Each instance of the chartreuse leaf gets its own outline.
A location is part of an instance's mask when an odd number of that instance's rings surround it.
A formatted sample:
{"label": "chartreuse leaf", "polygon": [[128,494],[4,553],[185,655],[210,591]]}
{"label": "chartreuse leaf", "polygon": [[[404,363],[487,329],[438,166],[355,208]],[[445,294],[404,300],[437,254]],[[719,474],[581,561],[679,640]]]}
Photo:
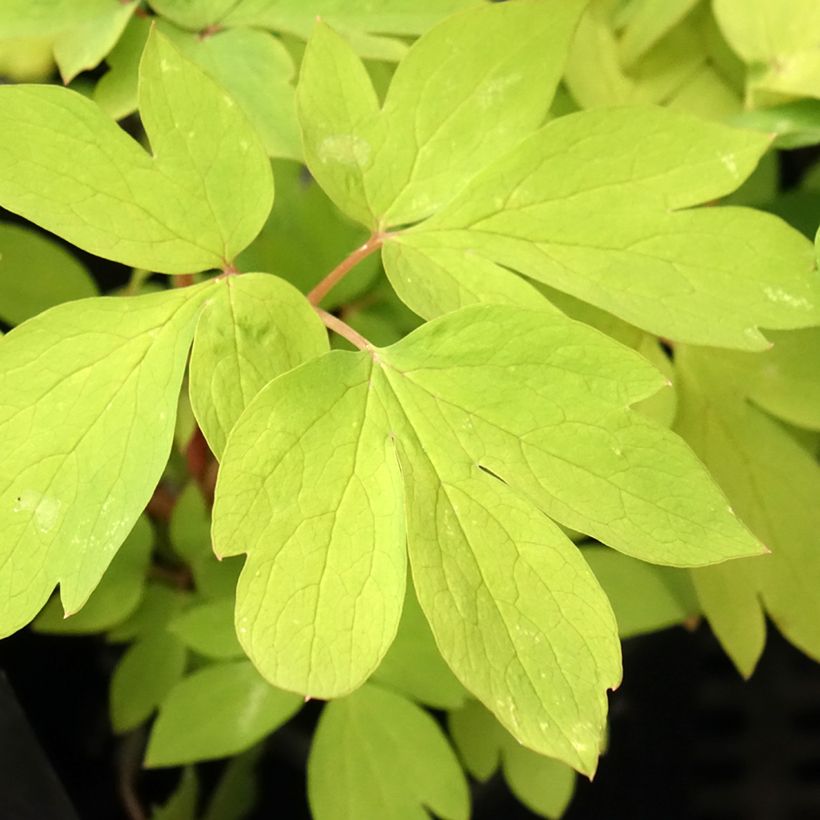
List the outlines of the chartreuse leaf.
{"label": "chartreuse leaf", "polygon": [[454,676],[439,652],[428,623],[417,601],[412,585],[408,584],[407,591],[397,634],[395,640],[373,676],[376,682],[423,704],[441,709],[447,708],[452,709],[462,706],[468,693]]}
{"label": "chartreuse leaf", "polygon": [[232,598],[223,598],[194,605],[175,617],[169,625],[169,631],[177,637],[188,648],[206,657],[221,660],[243,657],[243,651],[237,639],[233,619],[234,602]]}
{"label": "chartreuse leaf", "polygon": [[706,351],[683,349],[675,352],[681,388],[678,427],[727,493],[739,515],[771,550],[771,555],[696,571],[694,581],[704,611],[723,646],[743,674],[750,675],[765,642],[764,608],[784,635],[808,655],[820,659],[820,626],[816,617],[820,601],[820,555],[816,547],[820,521],[820,509],[816,502],[820,488],[820,465],[781,426],[744,399],[743,382],[727,364]]}
{"label": "chartreuse leaf", "polygon": [[137,92],[140,59],[153,23],[149,18],[135,15],[129,22],[116,45],[107,56],[108,71],[100,78],[93,90],[92,99],[110,116],[118,120],[136,111],[138,103]]}
{"label": "chartreuse leaf", "polygon": [[292,58],[280,41],[268,32],[250,28],[240,28],[217,32],[205,37],[166,25],[160,27],[185,56],[197,64],[229,93],[256,129],[269,156],[297,159],[302,155],[301,140],[296,119],[294,79],[295,67]]}
{"label": "chartreuse leaf", "polygon": [[3,37],[21,37],[51,34],[88,22],[111,8],[112,4],[111,0],[41,0],[35,3],[28,0],[5,0],[0,6],[0,31]]}
{"label": "chartreuse leaf", "polygon": [[818,46],[817,33],[820,28],[820,6],[813,0],[715,0],[713,6],[715,15],[729,44],[750,67],[746,85],[754,98],[758,89],[780,95],[820,97],[820,46]]}
{"label": "chartreuse leaf", "polygon": [[66,614],[74,613],[85,603],[148,501],[166,463],[171,446],[178,395],[196,318],[211,286],[207,285],[131,298],[95,298],[59,305],[19,326],[0,341],[0,439],[7,444],[0,467],[0,528],[4,535],[0,551],[0,634],[8,635],[36,615],[57,582]]}
{"label": "chartreuse leaf", "polygon": [[45,235],[23,226],[0,222],[0,319],[11,324],[18,324],[44,310],[63,302],[97,295],[97,289],[94,281],[76,257]]}
{"label": "chartreuse leaf", "polygon": [[240,558],[219,561],[212,550],[210,530],[211,524],[209,512],[199,487],[193,480],[185,486],[177,499],[171,514],[169,533],[174,550],[191,569],[196,590],[204,598],[216,599],[233,595],[242,565]]}
{"label": "chartreuse leaf", "polygon": [[274,377],[329,350],[327,331],[307,301],[292,285],[266,273],[227,277],[220,282],[216,293],[201,315],[194,340],[191,358],[189,387],[192,409],[211,449],[217,457],[221,456],[228,434],[251,399]]}
{"label": "chartreuse leaf", "polygon": [[59,34],[54,43],[54,56],[64,83],[68,84],[82,71],[95,68],[115,45],[138,6],[137,0],[120,0],[115,3],[109,2],[100,13]]}
{"label": "chartreuse leaf", "polygon": [[373,229],[414,221],[433,213],[480,168],[542,124],[561,71],[567,44],[586,0],[548,0],[488,5],[450,17],[420,38],[397,68],[381,108],[365,68],[350,46],[327,25],[318,24],[305,52],[297,94],[297,105],[303,132],[306,161],[313,175],[341,209]]}
{"label": "chartreuse leaf", "polygon": [[176,765],[232,755],[247,749],[287,721],[302,706],[302,699],[295,695],[275,689],[264,681],[248,660],[207,666],[181,680],[162,702],[157,720],[153,726],[146,755],[146,765],[151,767]]}
{"label": "chartreuse leaf", "polygon": [[121,733],[131,730],[149,718],[184,673],[188,651],[177,638],[166,630],[159,628],[147,632],[130,646],[119,662],[112,677],[110,689],[110,714],[114,732]]}
{"label": "chartreuse leaf", "polygon": [[198,780],[194,769],[187,766],[183,771],[179,784],[166,803],[152,812],[152,820],[196,820],[196,809],[199,792]]}
{"label": "chartreuse leaf", "polygon": [[699,0],[669,0],[659,7],[650,0],[635,0],[632,5],[629,20],[620,37],[620,55],[622,63],[627,66],[632,65],[673,28],[692,10]]}
{"label": "chartreuse leaf", "polygon": [[107,632],[107,640],[113,643],[128,642],[165,628],[175,614],[182,610],[188,602],[190,594],[185,591],[173,588],[157,582],[148,582],[145,587],[143,596],[136,610],[128,618]]}
{"label": "chartreuse leaf", "polygon": [[52,597],[35,621],[32,627],[37,631],[56,634],[81,634],[99,632],[117,625],[131,615],[138,606],[143,593],[146,569],[149,561],[153,542],[153,532],[146,518],[141,516],[115,556],[100,583],[79,612],[66,619],[57,596]]}
{"label": "chartreuse leaf", "polygon": [[[661,109],[628,108],[585,112],[556,119],[480,174],[436,216],[391,240],[424,248],[432,241],[485,257],[602,308],[643,329],[677,339],[748,349],[762,349],[768,345],[756,327],[783,328],[811,325],[820,318],[820,285],[809,243],[795,231],[770,215],[734,208],[679,210],[729,192],[750,173],[769,141],[761,135],[734,130]],[[395,278],[389,263],[386,270],[406,301],[414,291]],[[413,272],[416,281],[426,275],[422,266]]]}
{"label": "chartreuse leaf", "polygon": [[723,362],[733,371],[733,380],[742,382],[743,391],[753,402],[769,412],[797,426],[820,431],[820,328],[815,327],[787,332],[777,332],[769,334],[773,343],[771,350],[755,354],[725,351],[711,351],[711,355]]}
{"label": "chartreuse leaf", "polygon": [[[315,181],[309,178],[303,166],[293,162],[281,161],[274,163],[274,172],[277,183],[277,199],[265,225],[256,240],[240,255],[237,264],[242,271],[265,271],[282,277],[304,292],[309,291],[354,248],[363,245],[367,238],[366,231],[339,212]],[[322,301],[321,305],[328,310],[352,300],[366,291],[376,277],[379,268],[377,255],[372,255],[362,260]]]}
{"label": "chartreuse leaf", "polygon": [[199,31],[218,24],[231,8],[237,5],[237,0],[149,0],[149,4],[156,13],[170,20],[178,25],[195,31]]}
{"label": "chartreuse leaf", "polygon": [[500,725],[492,715],[478,702],[470,701],[462,708],[448,714],[448,728],[461,758],[470,774],[480,781],[486,781],[501,765],[506,780],[511,790],[522,803],[542,817],[561,818],[571,799],[575,784],[575,773],[567,766],[553,759],[539,755],[524,747]]}
{"label": "chartreuse leaf", "polygon": [[404,698],[368,683],[349,696],[329,703],[324,709],[314,737],[308,762],[308,794],[312,815],[317,820],[354,820],[389,817],[399,820],[420,820],[433,814],[444,820],[466,820],[469,816],[469,794],[463,773],[450,746],[432,717],[422,709]]}
{"label": "chartreuse leaf", "polygon": [[271,206],[273,191],[269,163],[255,133],[232,99],[156,32],[151,33],[140,65],[140,113],[154,152],[150,156],[92,102],[74,92],[52,86],[9,86],[0,88],[0,204],[89,251],[126,264],[168,273],[178,273],[224,266],[255,237]]}
{"label": "chartreuse leaf", "polygon": [[265,677],[274,685],[315,697],[334,697],[355,689],[376,668],[396,634],[404,592],[406,564],[399,466],[388,433],[388,422],[382,397],[371,388],[371,359],[354,354],[332,353],[277,378],[253,400],[230,435],[219,474],[213,524],[214,549],[219,556],[248,553],[237,588],[236,625],[240,643]]}
{"label": "chartreuse leaf", "polygon": [[654,566],[603,547],[589,546],[583,549],[583,555],[608,597],[616,617],[620,636],[624,638],[655,631],[684,622],[699,612],[697,598],[687,571],[670,567]]}
{"label": "chartreuse leaf", "polygon": [[256,771],[263,745],[259,745],[233,758],[228,763],[211,797],[202,820],[245,820],[256,801],[258,790]]}
{"label": "chartreuse leaf", "polygon": [[[406,531],[416,590],[440,651],[458,678],[528,747],[561,758],[587,773],[594,770],[604,722],[606,689],[619,683],[620,663],[615,621],[604,594],[573,544],[540,512],[648,561],[693,566],[761,552],[761,547],[728,511],[725,499],[681,440],[627,408],[662,385],[664,380],[641,356],[560,314],[498,306],[475,306],[431,322],[393,346],[359,353],[333,352],[272,381],[251,403],[230,435],[217,485],[213,535],[217,554],[249,553],[237,592],[237,624],[240,641],[263,674],[276,685],[311,695],[337,696],[356,688],[377,665],[395,633],[395,603],[403,582],[402,541]],[[408,522],[403,521],[396,453],[401,465]]]}

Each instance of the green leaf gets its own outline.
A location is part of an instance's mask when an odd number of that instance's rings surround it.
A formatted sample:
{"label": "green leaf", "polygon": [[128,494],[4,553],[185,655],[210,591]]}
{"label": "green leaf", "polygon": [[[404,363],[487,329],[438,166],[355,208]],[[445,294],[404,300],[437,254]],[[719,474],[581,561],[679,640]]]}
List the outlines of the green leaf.
{"label": "green leaf", "polygon": [[211,547],[211,525],[210,514],[200,489],[195,482],[188,482],[177,499],[171,514],[169,535],[175,552],[190,566],[197,592],[204,597],[214,599],[233,596],[242,566],[241,559],[218,560]]}
{"label": "green leaf", "polygon": [[97,298],[62,304],[24,323],[0,340],[0,439],[9,443],[0,467],[0,528],[4,533],[0,582],[0,634],[7,636],[34,617],[58,582],[66,614],[74,613],[85,603],[150,498],[165,465],[171,447],[178,394],[198,311],[210,288],[206,286],[129,298]]}
{"label": "green leaf", "polygon": [[785,95],[820,97],[820,48],[817,41],[817,32],[820,28],[820,6],[813,0],[714,0],[714,12],[723,33],[731,46],[751,68],[747,82],[752,95],[758,89]]}
{"label": "green leaf", "polygon": [[[265,271],[284,278],[306,294],[354,248],[363,245],[367,238],[366,232],[339,212],[317,184],[307,174],[303,166],[290,162],[274,162],[278,195],[273,209],[259,236],[239,258],[237,264],[244,271]],[[372,285],[379,268],[377,255],[371,255],[358,264],[321,302],[323,308],[330,310],[359,296]]]}
{"label": "green leaf", "polygon": [[329,703],[324,709],[315,734],[308,763],[308,796],[313,817],[317,820],[354,820],[389,817],[399,820],[419,820],[433,813],[444,820],[466,820],[469,816],[469,795],[465,779],[453,752],[435,721],[425,711],[398,695],[372,685],[365,685],[349,696]]}
{"label": "green leaf", "polygon": [[256,770],[263,747],[260,745],[231,759],[213,793],[203,820],[245,820],[256,801],[259,789],[257,781]]}
{"label": "green leaf", "polygon": [[486,781],[501,764],[506,781],[517,798],[532,811],[543,817],[558,818],[564,813],[573,794],[576,779],[573,770],[558,761],[534,753],[522,746],[477,701],[470,701],[465,707],[448,715],[448,727],[457,749],[469,772],[480,781]]}
{"label": "green leaf", "polygon": [[680,624],[698,613],[699,609],[694,590],[686,572],[678,569],[654,566],[603,547],[591,546],[583,548],[583,554],[611,602],[618,625],[620,637],[626,638]]}
{"label": "green leaf", "polygon": [[113,674],[110,690],[110,710],[112,726],[115,732],[124,733],[136,727],[149,718],[184,673],[187,651],[184,646],[175,636],[163,630],[149,632],[132,644],[120,660]]}
{"label": "green leaf", "polygon": [[131,616],[107,632],[107,640],[114,643],[132,641],[164,629],[177,612],[181,611],[188,602],[189,593],[150,580],[145,586],[144,593],[137,608]]}
{"label": "green leaf", "polygon": [[234,7],[238,5],[237,0],[149,0],[149,4],[155,12],[182,27],[197,31],[219,24],[222,18]]}
{"label": "green leaf", "polygon": [[39,0],[35,2],[28,0],[4,0],[0,7],[0,29],[4,38],[38,36],[55,33],[90,21],[109,10],[112,5],[111,0]]}
{"label": "green leaf", "polygon": [[192,408],[211,449],[218,458],[222,455],[228,434],[249,402],[273,378],[329,350],[327,332],[312,307],[297,290],[284,281],[268,274],[248,274],[225,278],[202,314],[195,335],[191,358],[189,389]]}
{"label": "green leaf", "polygon": [[733,118],[733,123],[739,127],[751,128],[777,135],[775,146],[783,148],[798,148],[820,143],[820,100],[805,99],[798,101],[756,110],[743,111]]}
{"label": "green leaf", "polygon": [[816,617],[820,602],[820,555],[816,547],[820,513],[816,500],[820,491],[820,465],[779,425],[743,398],[743,382],[736,380],[734,371],[707,353],[693,348],[675,351],[681,388],[681,410],[677,426],[727,493],[738,514],[773,552],[760,558],[735,562],[693,575],[702,606],[724,648],[744,675],[750,675],[765,642],[763,608],[790,642],[815,659],[820,659],[820,626]]}
{"label": "green leaf", "polygon": [[373,676],[376,682],[420,703],[440,709],[452,709],[462,706],[468,694],[443,660],[411,585],[408,584],[401,619],[395,640]]}
{"label": "green leaf", "polygon": [[337,696],[356,687],[378,663],[395,631],[392,606],[401,592],[403,523],[393,449],[399,453],[408,519],[407,536],[416,589],[441,653],[462,683],[488,706],[522,743],[592,773],[597,757],[606,706],[604,690],[619,683],[620,664],[615,621],[605,597],[573,544],[540,511],[638,557],[675,565],[697,565],[760,552],[762,548],[728,511],[726,502],[688,448],[675,435],[628,411],[628,405],[658,389],[664,379],[639,355],[560,314],[497,306],[476,306],[433,321],[391,347],[356,353],[333,352],[275,380],[253,400],[230,435],[217,485],[213,533],[217,554],[250,553],[237,591],[239,641],[270,682],[310,695]]}
{"label": "green leaf", "polygon": [[152,820],[196,820],[196,809],[199,792],[198,780],[194,769],[189,767],[183,770],[179,784],[167,802],[161,807],[154,810],[152,814]]}
{"label": "green leaf", "polygon": [[387,420],[381,398],[370,387],[370,359],[337,351],[294,370],[271,382],[249,406],[231,433],[218,477],[213,526],[214,548],[220,557],[248,552],[237,589],[236,625],[241,645],[265,677],[274,685],[314,697],[335,697],[357,688],[377,666],[396,634],[405,585],[402,502],[397,459],[387,433]]}
{"label": "green leaf", "polygon": [[95,68],[115,45],[138,6],[137,0],[120,0],[115,3],[109,2],[101,13],[60,34],[54,42],[54,55],[63,81],[66,85],[83,71]]}
{"label": "green leaf", "polygon": [[342,210],[375,230],[424,218],[435,211],[497,154],[508,149],[543,122],[560,75],[567,44],[585,2],[581,0],[545,1],[487,5],[449,18],[419,39],[397,68],[381,109],[365,67],[344,40],[326,25],[318,25],[304,55],[297,93],[297,106],[303,132],[306,161],[313,175]]}
{"label": "green leaf", "polygon": [[184,273],[226,265],[255,237],[271,207],[273,190],[268,161],[254,131],[230,97],[175,50],[165,38],[155,32],[149,37],[140,67],[140,113],[154,152],[150,156],[90,101],[70,90],[47,86],[8,86],[0,88],[0,204],[91,252],[130,265],[168,273]]}
{"label": "green leaf", "polygon": [[53,596],[33,623],[35,631],[54,634],[83,634],[104,631],[122,622],[136,610],[142,597],[145,581],[145,574],[150,558],[154,535],[150,525],[145,517],[140,517],[114,558],[101,581],[81,610],[70,617],[65,617],[58,596]]}
{"label": "green leaf", "polygon": [[651,0],[637,0],[632,4],[629,21],[621,34],[620,43],[620,57],[625,66],[632,65],[673,28],[692,10],[699,0],[669,0],[660,7]]}
{"label": "green leaf", "polygon": [[300,708],[302,701],[297,696],[274,689],[263,679],[248,661],[209,665],[181,680],[162,702],[159,714],[151,732],[146,758],[146,767],[171,766],[232,755],[247,749],[284,723]]}
{"label": "green leaf", "polygon": [[254,29],[233,29],[214,33],[204,37],[163,24],[160,28],[186,57],[198,65],[228,92],[256,129],[269,156],[299,159],[302,154],[301,140],[296,118],[294,78],[295,68],[292,58],[280,41],[269,33]]}
{"label": "green leaf", "polygon": [[244,653],[237,639],[233,621],[234,601],[230,598],[215,600],[192,606],[174,618],[168,628],[186,647],[206,657],[221,660],[243,657]]}
{"label": "green leaf", "polygon": [[25,227],[7,223],[0,223],[0,319],[11,324],[18,324],[50,307],[63,302],[97,295],[96,285],[84,267],[75,256],[45,235]]}
{"label": "green leaf", "polygon": [[626,108],[578,113],[556,119],[480,174],[437,215],[391,241],[426,235],[467,253],[477,254],[596,305],[641,328],[674,339],[756,350],[768,345],[756,327],[784,328],[811,325],[820,318],[820,282],[807,240],[770,215],[734,208],[679,210],[729,192],[750,173],[769,141],[764,136],[734,130],[661,109]]}

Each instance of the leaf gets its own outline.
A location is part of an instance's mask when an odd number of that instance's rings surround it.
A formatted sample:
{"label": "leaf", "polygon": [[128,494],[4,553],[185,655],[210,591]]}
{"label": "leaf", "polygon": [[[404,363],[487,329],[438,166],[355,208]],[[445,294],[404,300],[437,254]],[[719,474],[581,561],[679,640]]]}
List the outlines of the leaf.
{"label": "leaf", "polygon": [[65,617],[58,596],[53,596],[32,624],[35,631],[53,634],[83,634],[104,631],[122,622],[135,611],[141,600],[145,583],[145,573],[149,562],[154,536],[151,526],[145,517],[140,517],[120,548],[99,584],[80,611],[70,617]]}
{"label": "leaf", "polygon": [[415,586],[439,648],[458,678],[528,747],[566,760],[586,773],[594,770],[606,708],[604,690],[619,683],[620,663],[614,618],[604,595],[575,547],[540,511],[645,560],[693,566],[762,550],[735,518],[697,460],[677,437],[626,409],[664,383],[645,359],[561,314],[498,306],[475,306],[433,321],[393,346],[356,353],[333,352],[271,382],[248,407],[229,438],[217,486],[213,535],[217,554],[249,553],[236,595],[239,639],[262,673],[276,685],[314,696],[335,697],[357,687],[379,662],[395,632],[392,607],[401,590],[401,545],[405,529],[392,458],[398,451],[408,519],[406,529]]}
{"label": "leaf", "polygon": [[740,127],[751,128],[778,135],[775,143],[777,147],[793,149],[820,143],[820,101],[812,99],[805,99],[757,110],[744,111],[734,117],[734,124]]}
{"label": "leaf", "polygon": [[415,596],[412,586],[408,585],[398,631],[395,640],[373,676],[374,681],[420,703],[439,709],[458,708],[466,701],[467,693],[446,664],[436,646],[433,635]]}
{"label": "leaf", "polygon": [[303,133],[306,162],[315,178],[342,210],[375,230],[427,217],[464,185],[472,175],[497,154],[508,149],[543,122],[560,75],[566,46],[584,4],[583,0],[546,1],[482,6],[449,18],[417,40],[396,70],[381,109],[366,70],[347,43],[328,26],[318,24],[305,52],[297,92],[297,107]]}
{"label": "leaf", "polygon": [[192,606],[174,618],[169,625],[169,631],[173,634],[188,648],[208,658],[223,660],[243,657],[244,653],[237,639],[233,621],[234,601],[229,598],[210,601]]}
{"label": "leaf", "polygon": [[820,97],[820,54],[816,34],[820,25],[820,7],[812,0],[715,0],[713,5],[715,15],[728,42],[744,61],[754,68],[747,81],[752,93],[758,88],[784,95]]}
{"label": "leaf", "polygon": [[273,190],[268,161],[253,130],[230,97],[183,57],[156,31],[148,39],[140,69],[140,113],[155,154],[149,155],[90,101],[69,90],[48,86],[8,86],[0,88],[0,204],[88,251],[130,265],[168,273],[184,273],[226,265],[255,237],[271,206]]}
{"label": "leaf", "polygon": [[703,608],[724,648],[744,675],[750,675],[765,642],[764,608],[786,638],[812,657],[820,660],[820,633],[816,613],[820,607],[820,556],[816,548],[817,533],[820,529],[820,507],[815,503],[820,489],[820,465],[785,430],[750,403],[744,401],[743,382],[736,381],[734,371],[706,353],[691,348],[675,352],[681,387],[681,411],[677,426],[709,468],[731,500],[738,514],[771,550],[772,554],[752,560],[739,561],[695,573],[694,580]]}
{"label": "leaf", "polygon": [[203,820],[244,820],[256,802],[259,790],[256,774],[257,765],[262,751],[261,745],[230,759],[212,795]]}
{"label": "leaf", "polygon": [[35,2],[28,0],[5,0],[0,6],[0,30],[5,38],[35,36],[51,34],[88,22],[111,8],[111,0],[39,0]]}
{"label": "leaf", "polygon": [[189,593],[150,580],[145,586],[144,593],[138,606],[132,615],[109,631],[107,635],[107,640],[114,643],[131,641],[159,631],[163,630],[174,616],[178,612],[188,603]]}
{"label": "leaf", "polygon": [[183,771],[178,786],[169,799],[163,806],[154,810],[152,814],[152,820],[196,820],[196,808],[199,791],[198,782],[194,768],[186,767]]}
{"label": "leaf", "polygon": [[612,605],[621,639],[659,630],[682,623],[698,613],[699,609],[694,590],[686,572],[674,568],[654,566],[603,547],[590,546],[583,548],[583,554]]}
{"label": "leaf", "polygon": [[432,813],[444,820],[467,820],[469,813],[469,795],[466,782],[453,752],[432,717],[420,708],[396,694],[368,684],[345,698],[332,701],[324,708],[314,737],[308,762],[308,797],[314,820],[359,820],[363,818],[391,817],[397,820],[418,820]]}
{"label": "leaf", "polygon": [[85,268],[75,256],[43,234],[22,226],[2,222],[0,226],[0,319],[13,325],[18,324],[50,307],[63,302],[97,295],[97,287]]}
{"label": "leaf", "polygon": [[136,0],[120,0],[116,3],[108,3],[103,12],[60,34],[54,42],[54,54],[64,85],[70,83],[77,75],[83,71],[95,68],[115,45],[138,6]]}
{"label": "leaf", "polygon": [[218,458],[222,455],[228,434],[249,402],[271,379],[328,350],[327,332],[312,307],[297,290],[282,280],[267,274],[248,274],[226,278],[220,283],[217,292],[203,312],[196,331],[191,358],[189,387],[192,409],[211,449]]}
{"label": "leaf", "polygon": [[263,680],[248,660],[207,666],[181,680],[163,701],[149,740],[145,766],[149,767],[172,766],[231,755],[244,751],[287,721],[301,707],[301,698],[275,689]]}
{"label": "leaf", "polygon": [[238,5],[237,0],[149,0],[149,4],[155,12],[178,25],[195,31],[199,31],[218,24],[232,8]]}
{"label": "leaf", "polygon": [[439,241],[486,258],[598,306],[643,329],[678,340],[759,350],[768,345],[756,326],[778,329],[817,323],[820,285],[805,239],[769,215],[733,208],[678,210],[727,193],[749,174],[766,145],[765,138],[658,109],[627,108],[579,113],[553,121],[478,176],[436,216],[390,241]]}
{"label": "leaf", "polygon": [[355,689],[376,668],[396,634],[405,584],[402,505],[398,464],[387,435],[387,421],[381,399],[369,388],[369,359],[337,352],[325,356],[273,380],[249,406],[231,433],[218,477],[213,526],[214,549],[220,557],[248,552],[236,592],[236,624],[240,642],[261,673],[274,685],[314,697],[334,697]]}
{"label": "leaf", "polygon": [[620,58],[626,66],[632,65],[673,28],[694,8],[699,0],[672,0],[659,7],[650,0],[637,0],[633,3],[629,21],[621,34],[620,45]]}
{"label": "leaf", "polygon": [[110,689],[110,710],[112,727],[116,733],[123,733],[131,730],[149,718],[184,673],[187,651],[181,642],[167,631],[159,630],[147,633],[132,644],[123,656],[114,671]]}
{"label": "leaf", "polygon": [[299,159],[302,154],[301,140],[296,119],[294,78],[295,68],[292,58],[280,41],[269,33],[254,29],[232,29],[211,34],[205,37],[164,25],[159,28],[184,55],[198,65],[228,92],[256,129],[269,156]]}
{"label": "leaf", "polygon": [[457,749],[469,772],[480,781],[485,781],[502,765],[505,778],[511,790],[524,805],[542,817],[558,818],[564,813],[574,792],[575,776],[571,768],[554,760],[534,753],[522,746],[476,701],[470,701],[463,708],[448,714],[448,727]]}
{"label": "leaf", "polygon": [[210,515],[199,487],[192,480],[183,489],[178,497],[171,514],[169,534],[174,551],[190,566],[197,592],[204,597],[214,599],[233,595],[242,565],[241,559],[218,560],[211,547],[211,524]]}
{"label": "leaf", "polygon": [[57,582],[66,614],[76,612],[87,600],[151,496],[167,460],[173,436],[177,398],[198,311],[210,288],[206,286],[129,298],[94,298],[57,306],[14,329],[0,341],[0,438],[9,444],[0,465],[0,528],[4,533],[0,579],[0,634],[8,635],[28,622],[40,609]]}
{"label": "leaf", "polygon": [[[303,292],[308,292],[354,248],[366,243],[367,235],[363,229],[341,214],[316,183],[309,178],[303,166],[290,162],[274,162],[278,194],[275,205],[259,236],[239,257],[237,264],[244,271],[266,271],[287,280]],[[362,260],[321,302],[322,307],[330,310],[359,296],[371,286],[378,272],[378,258],[373,255]],[[321,235],[321,243],[315,240]]]}

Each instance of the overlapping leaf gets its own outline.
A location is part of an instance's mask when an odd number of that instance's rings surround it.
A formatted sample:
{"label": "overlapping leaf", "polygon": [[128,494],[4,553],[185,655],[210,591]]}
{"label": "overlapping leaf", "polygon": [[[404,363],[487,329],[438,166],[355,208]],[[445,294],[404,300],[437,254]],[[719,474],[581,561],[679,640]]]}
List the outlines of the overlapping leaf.
{"label": "overlapping leaf", "polygon": [[[543,103],[554,89],[581,4],[562,4],[547,15],[542,4],[501,4],[456,16],[419,39],[399,66],[381,110],[362,63],[340,37],[320,26],[308,47],[297,92],[307,162],[314,176],[342,209],[384,237],[384,263],[395,289],[407,304],[427,319],[476,300],[532,304],[535,298],[511,270],[592,303],[645,330],[678,340],[755,350],[768,346],[759,328],[786,329],[820,322],[820,280],[809,244],[798,233],[771,216],[735,208],[690,209],[733,191],[750,173],[770,142],[766,136],[706,123],[686,115],[648,107],[593,111],[558,118],[536,131],[544,116]],[[438,81],[449,59],[459,59],[458,83]],[[458,28],[459,54],[449,52],[449,32]],[[521,50],[513,66],[510,48],[507,37]],[[488,38],[499,50],[486,54]],[[410,229],[388,231],[416,221]]]}
{"label": "overlapping leaf", "polygon": [[273,192],[269,163],[254,131],[230,97],[174,49],[167,40],[155,32],[149,38],[140,67],[140,113],[154,152],[150,156],[90,101],[72,91],[51,86],[11,86],[0,88],[0,204],[91,252],[131,265],[174,274],[224,266],[255,237],[271,207]]}
{"label": "overlapping leaf", "polygon": [[606,705],[604,690],[619,683],[620,667],[615,622],[606,599],[574,545],[540,511],[631,554],[662,563],[697,565],[760,552],[760,547],[741,526],[692,454],[678,438],[626,408],[663,385],[663,378],[638,355],[562,315],[510,307],[475,306],[426,325],[392,347],[359,353],[332,353],[274,380],[249,406],[230,435],[219,478],[214,515],[214,541],[217,554],[249,553],[236,595],[239,639],[262,673],[276,685],[314,696],[337,696],[357,687],[381,660],[395,634],[404,572],[403,542],[406,534],[417,592],[439,648],[457,677],[525,744],[591,773],[598,753]]}
{"label": "overlapping leaf", "polygon": [[401,820],[419,820],[429,816],[426,808],[444,820],[467,820],[469,813],[469,795],[465,778],[453,752],[435,721],[425,711],[398,695],[369,684],[347,697],[330,703],[324,709],[314,738],[308,763],[308,794],[313,817],[317,820],[355,820],[389,816]]}
{"label": "overlapping leaf", "polygon": [[820,552],[817,548],[817,534],[820,529],[820,465],[781,426],[745,399],[743,375],[710,352],[687,349],[676,352],[679,375],[681,410],[677,426],[722,486],[740,516],[771,550],[771,555],[698,570],[692,575],[704,611],[723,646],[744,676],[750,675],[765,644],[764,609],[789,640],[813,658],[820,658],[820,630],[816,615],[820,606]]}
{"label": "overlapping leaf", "polygon": [[35,615],[58,582],[66,613],[75,612],[88,598],[145,506],[163,470],[170,450],[179,389],[198,311],[208,291],[207,285],[182,291],[169,291],[130,299],[102,298],[82,300],[57,306],[19,326],[0,341],[0,438],[7,444],[0,467],[0,528],[4,532],[0,553],[0,635],[12,633]]}

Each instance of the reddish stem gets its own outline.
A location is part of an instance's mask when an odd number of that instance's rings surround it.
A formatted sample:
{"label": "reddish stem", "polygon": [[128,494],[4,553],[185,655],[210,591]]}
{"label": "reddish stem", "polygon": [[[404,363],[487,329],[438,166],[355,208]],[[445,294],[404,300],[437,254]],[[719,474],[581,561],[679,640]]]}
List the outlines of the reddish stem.
{"label": "reddish stem", "polygon": [[380,248],[389,234],[378,232],[372,235],[365,243],[350,254],[313,288],[308,295],[308,299],[314,306],[318,305],[331,289],[342,280],[353,267]]}
{"label": "reddish stem", "polygon": [[347,324],[337,317],[320,308],[314,306],[314,310],[322,320],[326,327],[346,339],[358,349],[366,351],[373,355],[374,346],[364,337]]}

